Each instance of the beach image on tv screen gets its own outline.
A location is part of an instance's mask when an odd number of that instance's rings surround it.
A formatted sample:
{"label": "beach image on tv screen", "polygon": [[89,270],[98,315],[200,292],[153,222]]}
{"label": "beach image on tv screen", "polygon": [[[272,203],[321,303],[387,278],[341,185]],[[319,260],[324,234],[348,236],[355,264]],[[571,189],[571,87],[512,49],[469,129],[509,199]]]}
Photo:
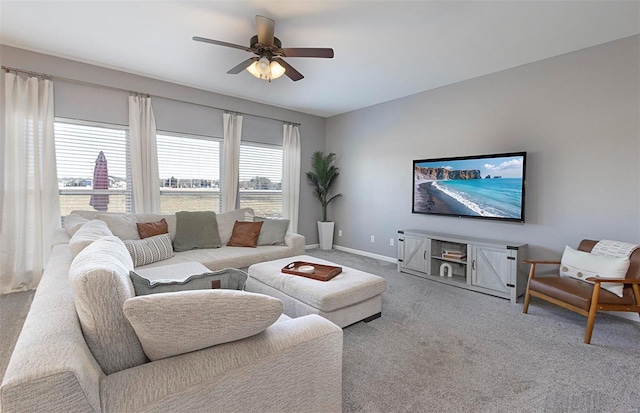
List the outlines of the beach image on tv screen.
{"label": "beach image on tv screen", "polygon": [[523,170],[524,156],[519,156],[431,161],[414,162],[414,213],[426,213],[511,219],[522,220]]}

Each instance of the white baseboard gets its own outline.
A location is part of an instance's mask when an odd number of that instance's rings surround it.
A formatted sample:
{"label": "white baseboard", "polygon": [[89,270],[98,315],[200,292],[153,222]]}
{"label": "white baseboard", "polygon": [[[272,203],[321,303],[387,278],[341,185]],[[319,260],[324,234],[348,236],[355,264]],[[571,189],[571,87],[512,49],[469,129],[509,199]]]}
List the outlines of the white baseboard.
{"label": "white baseboard", "polygon": [[[368,257],[392,263],[397,263],[397,259],[393,257],[390,257],[368,252],[350,248],[340,246],[334,244],[333,249],[351,253]],[[315,249],[321,246],[318,244],[310,244],[305,246],[305,250]]]}
{"label": "white baseboard", "polygon": [[335,245],[332,247],[337,250],[343,251],[376,259],[392,263],[397,263],[397,258],[391,257],[359,250],[354,249]]}

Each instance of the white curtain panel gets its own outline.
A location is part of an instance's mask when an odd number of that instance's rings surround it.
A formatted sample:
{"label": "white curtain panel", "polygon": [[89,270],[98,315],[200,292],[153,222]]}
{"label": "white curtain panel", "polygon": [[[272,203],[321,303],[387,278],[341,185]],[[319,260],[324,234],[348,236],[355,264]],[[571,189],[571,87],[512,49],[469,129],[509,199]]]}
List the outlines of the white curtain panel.
{"label": "white curtain panel", "polygon": [[129,96],[130,153],[131,157],[133,204],[134,213],[160,213],[160,196],[156,136],[156,125],[150,98],[142,96]]}
{"label": "white curtain panel", "polygon": [[55,229],[61,226],[54,142],[54,113],[53,84],[50,80],[31,77],[25,80],[12,73],[5,73],[5,129],[0,141],[0,152],[3,156],[2,175],[0,238],[0,293],[32,289],[38,284],[50,252]]}
{"label": "white curtain panel", "polygon": [[297,233],[298,229],[298,213],[299,209],[301,148],[300,141],[299,127],[291,124],[284,124],[283,151],[283,176],[282,187],[283,217],[290,220],[290,224],[289,231]]}
{"label": "white curtain panel", "polygon": [[222,182],[222,212],[230,211],[237,208],[238,178],[239,180],[239,159],[243,116],[230,113],[223,113],[224,139]]}

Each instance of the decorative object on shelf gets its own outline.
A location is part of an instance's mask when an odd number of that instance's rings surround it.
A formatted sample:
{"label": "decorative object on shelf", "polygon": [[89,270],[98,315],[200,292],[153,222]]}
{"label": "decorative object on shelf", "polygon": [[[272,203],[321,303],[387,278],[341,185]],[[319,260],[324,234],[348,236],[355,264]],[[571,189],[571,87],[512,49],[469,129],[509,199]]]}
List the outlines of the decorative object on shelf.
{"label": "decorative object on shelf", "polygon": [[442,258],[462,261],[463,260],[467,257],[466,253],[458,250],[449,250],[445,249],[442,254]]}
{"label": "decorative object on shelf", "polygon": [[329,198],[329,192],[339,174],[338,168],[333,164],[335,160],[336,154],[334,153],[325,154],[321,151],[316,151],[312,157],[312,171],[305,172],[309,185],[314,187],[313,193],[320,201],[322,208],[322,221],[318,221],[318,227],[320,248],[324,250],[328,250],[332,249],[334,226],[334,222],[327,221],[327,205],[342,194],[337,194]]}
{"label": "decorative object on shelf", "polygon": [[439,275],[442,277],[446,276],[450,278],[452,277],[452,267],[451,265],[447,263],[444,263],[440,265]]}

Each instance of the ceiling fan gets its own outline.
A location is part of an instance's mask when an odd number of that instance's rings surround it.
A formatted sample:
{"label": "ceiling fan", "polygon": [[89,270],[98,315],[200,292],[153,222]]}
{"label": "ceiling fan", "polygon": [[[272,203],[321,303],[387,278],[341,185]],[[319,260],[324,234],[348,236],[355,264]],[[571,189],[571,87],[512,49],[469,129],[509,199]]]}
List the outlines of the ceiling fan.
{"label": "ceiling fan", "polygon": [[270,81],[285,74],[293,81],[301,80],[305,77],[282,58],[285,57],[300,57],[331,58],[335,56],[332,48],[282,48],[282,43],[274,34],[275,21],[269,18],[256,15],[257,34],[251,37],[249,47],[211,39],[194,36],[192,40],[239,49],[254,53],[258,57],[251,57],[229,70],[227,74],[238,74],[246,69],[255,77]]}

